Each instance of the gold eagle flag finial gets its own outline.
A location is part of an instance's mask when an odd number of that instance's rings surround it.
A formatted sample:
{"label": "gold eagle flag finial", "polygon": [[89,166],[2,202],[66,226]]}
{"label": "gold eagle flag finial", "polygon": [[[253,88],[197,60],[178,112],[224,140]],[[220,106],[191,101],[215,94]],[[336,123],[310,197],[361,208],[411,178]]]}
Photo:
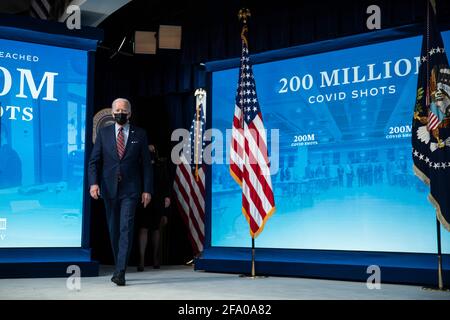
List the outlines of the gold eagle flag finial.
{"label": "gold eagle flag finial", "polygon": [[201,118],[200,120],[200,108],[203,108],[203,99],[204,101],[206,95],[206,91],[202,88],[200,88],[195,90],[194,96],[196,97],[196,127],[194,128],[195,132],[195,136],[194,141],[195,145],[194,149],[195,165],[195,178],[197,182],[199,180],[199,176],[198,174],[199,170],[198,166],[199,162],[199,158],[201,150],[199,150],[200,146],[196,143],[203,133],[204,132],[200,132],[200,124],[202,120]]}
{"label": "gold eagle flag finial", "polygon": [[198,95],[200,100],[204,98],[203,97],[206,95],[206,91],[202,88],[198,88],[200,89],[196,89],[194,95],[196,98]]}
{"label": "gold eagle flag finial", "polygon": [[238,15],[239,20],[243,22],[245,25],[247,22],[247,20],[250,16],[251,18],[251,13],[249,9],[245,8],[243,8],[239,10]]}

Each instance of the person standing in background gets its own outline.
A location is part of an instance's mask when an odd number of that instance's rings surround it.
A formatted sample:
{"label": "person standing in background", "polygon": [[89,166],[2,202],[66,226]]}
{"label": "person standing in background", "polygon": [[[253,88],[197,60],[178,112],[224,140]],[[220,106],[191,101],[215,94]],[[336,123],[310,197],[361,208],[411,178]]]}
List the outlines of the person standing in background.
{"label": "person standing in background", "polygon": [[138,242],[139,250],[139,263],[137,269],[139,271],[144,271],[145,263],[145,256],[148,240],[148,232],[151,231],[151,237],[153,257],[153,268],[158,269],[160,268],[160,242],[161,234],[160,229],[166,225],[168,221],[169,207],[171,203],[170,196],[170,188],[167,165],[165,159],[160,158],[157,149],[153,144],[148,146],[151,156],[154,175],[154,181],[155,191],[151,205],[147,208],[140,206],[138,209],[137,219],[139,231],[139,238]]}

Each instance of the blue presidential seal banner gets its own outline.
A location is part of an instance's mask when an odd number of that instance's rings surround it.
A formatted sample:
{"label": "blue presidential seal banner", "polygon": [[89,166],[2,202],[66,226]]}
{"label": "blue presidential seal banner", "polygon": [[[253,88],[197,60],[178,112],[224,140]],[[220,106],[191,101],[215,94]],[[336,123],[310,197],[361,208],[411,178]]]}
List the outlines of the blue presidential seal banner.
{"label": "blue presidential seal banner", "polygon": [[429,24],[423,37],[417,89],[417,95],[414,112],[412,145],[413,151],[414,171],[419,178],[430,187],[429,199],[435,207],[439,221],[450,232],[450,70],[446,50],[440,33],[437,26],[434,12],[430,9],[428,13]]}

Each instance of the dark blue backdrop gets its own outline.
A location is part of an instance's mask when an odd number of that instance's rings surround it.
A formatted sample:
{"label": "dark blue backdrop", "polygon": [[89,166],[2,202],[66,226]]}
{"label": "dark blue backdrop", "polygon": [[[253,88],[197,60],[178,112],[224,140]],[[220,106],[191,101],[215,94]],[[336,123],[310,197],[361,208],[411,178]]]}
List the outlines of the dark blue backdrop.
{"label": "dark blue backdrop", "polygon": [[[156,31],[159,24],[182,25],[182,50],[161,50],[154,56],[133,56],[117,55],[110,60],[111,50],[102,49],[97,52],[95,110],[99,110],[109,105],[116,96],[128,96],[134,105],[135,121],[148,129],[149,134],[160,140],[168,154],[171,146],[169,137],[172,130],[180,127],[189,128],[194,110],[194,89],[206,86],[205,72],[200,63],[209,61],[238,58],[240,54],[240,25],[237,19],[237,11],[245,5],[253,11],[250,21],[249,44],[251,54],[324,40],[331,40],[321,44],[324,51],[334,45],[333,38],[368,32],[366,25],[366,10],[369,5],[375,4],[381,7],[383,29],[414,24],[418,33],[425,16],[423,0],[375,0],[319,1],[286,1],[282,4],[257,1],[242,1],[236,0],[216,2],[197,0],[193,1],[133,1],[104,21],[101,26],[105,31],[104,47],[117,48],[126,35],[127,40],[124,46],[125,51],[132,52],[132,35],[135,30]],[[169,228],[169,263],[181,263],[191,255],[185,228],[175,209]],[[92,235],[94,254],[102,261],[111,261],[108,249],[106,228],[103,216],[92,216],[97,232]],[[450,14],[450,2],[438,0],[438,20],[445,24]],[[398,36],[404,35],[405,27],[393,32]],[[366,34],[359,39],[368,39]]]}

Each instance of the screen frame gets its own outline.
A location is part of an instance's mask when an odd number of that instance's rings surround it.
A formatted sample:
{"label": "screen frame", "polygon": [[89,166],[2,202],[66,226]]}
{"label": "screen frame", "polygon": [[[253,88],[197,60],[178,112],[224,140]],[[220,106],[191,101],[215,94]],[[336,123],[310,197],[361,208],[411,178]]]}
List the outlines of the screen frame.
{"label": "screen frame", "polygon": [[[342,37],[274,50],[267,51],[249,55],[252,61],[252,65],[276,61],[283,59],[295,58],[345,49],[349,49],[374,44],[414,37],[423,35],[425,24],[412,24],[408,25]],[[231,252],[234,250],[245,250],[249,247],[216,246],[212,246],[211,242],[212,236],[212,217],[211,213],[212,207],[212,166],[208,165],[206,170],[205,239],[204,248],[207,252],[207,255],[215,251],[224,251]],[[366,253],[364,254],[413,255],[433,255],[433,253],[388,251],[347,250],[343,249],[317,249],[269,248],[261,247],[257,249],[266,253],[283,252],[296,256],[306,252],[312,252],[328,254],[334,253],[351,254]],[[230,59],[205,62],[206,76],[206,88],[207,92],[212,92],[213,83],[212,80],[214,72],[228,70],[240,67],[240,57]],[[213,103],[212,94],[207,94],[206,119],[206,130],[212,128]],[[450,31],[450,22],[439,26],[440,32]],[[248,241],[250,247],[251,241],[250,233]],[[450,254],[442,254],[445,256],[450,256]],[[251,37],[251,29],[249,32]]]}
{"label": "screen frame", "polygon": [[56,252],[56,256],[60,255],[66,249],[70,250],[71,254],[82,261],[90,259],[90,225],[91,209],[87,178],[89,156],[93,147],[92,138],[92,124],[94,105],[94,91],[95,53],[98,43],[103,40],[104,36],[103,30],[97,28],[84,26],[80,29],[72,29],[67,28],[66,24],[23,16],[0,14],[0,33],[2,39],[41,45],[80,50],[85,51],[87,56],[86,108],[85,148],[83,185],[84,187],[82,198],[82,212],[81,241],[78,247],[16,247],[0,248],[0,261],[5,257],[10,258],[22,256],[34,256],[39,252],[42,260],[53,260]]}

